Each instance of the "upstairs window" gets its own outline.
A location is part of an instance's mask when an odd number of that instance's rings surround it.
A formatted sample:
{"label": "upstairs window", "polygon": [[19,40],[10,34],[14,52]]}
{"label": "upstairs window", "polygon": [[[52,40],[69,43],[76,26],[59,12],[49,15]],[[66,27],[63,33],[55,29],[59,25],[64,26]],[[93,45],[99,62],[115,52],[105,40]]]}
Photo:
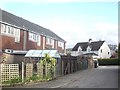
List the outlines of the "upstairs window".
{"label": "upstairs window", "polygon": [[11,27],[11,35],[14,35],[14,29],[15,28]]}
{"label": "upstairs window", "polygon": [[40,35],[39,35],[29,32],[29,40],[30,40],[37,43],[38,46],[40,46],[40,42],[41,40]]}
{"label": "upstairs window", "polygon": [[40,46],[40,40],[41,40],[39,35],[37,35],[36,40],[38,46]]}
{"label": "upstairs window", "polygon": [[60,41],[58,41],[58,45],[60,48],[61,46],[63,50],[64,48],[64,43]]}
{"label": "upstairs window", "polygon": [[78,52],[82,52],[82,49],[80,45],[78,48]]}
{"label": "upstairs window", "polygon": [[7,26],[7,33],[10,34],[11,30],[10,26]]}
{"label": "upstairs window", "polygon": [[91,52],[91,49],[89,45],[87,48],[87,52]]}
{"label": "upstairs window", "polygon": [[46,38],[46,43],[52,45],[53,41],[51,38],[47,37]]}
{"label": "upstairs window", "polygon": [[19,43],[20,41],[20,29],[14,29],[15,31],[15,42]]}
{"label": "upstairs window", "polygon": [[1,33],[5,33],[4,34],[7,32],[6,27],[6,25],[2,24],[1,25]]}
{"label": "upstairs window", "polygon": [[11,37],[15,38],[15,42],[19,43],[20,41],[20,29],[13,27],[3,24],[1,24],[1,33],[6,35],[9,36],[13,36]]}
{"label": "upstairs window", "polygon": [[20,29],[14,28],[16,27],[12,27],[7,25],[1,24],[1,33],[12,36],[20,36]]}

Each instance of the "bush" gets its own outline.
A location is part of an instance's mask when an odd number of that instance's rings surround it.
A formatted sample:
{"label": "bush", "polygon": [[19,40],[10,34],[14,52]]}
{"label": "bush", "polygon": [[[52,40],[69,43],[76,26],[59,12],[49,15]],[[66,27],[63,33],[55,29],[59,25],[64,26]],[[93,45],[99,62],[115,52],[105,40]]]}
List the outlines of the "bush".
{"label": "bush", "polygon": [[118,57],[120,61],[120,44],[119,42],[118,51]]}
{"label": "bush", "polygon": [[2,82],[2,84],[6,84],[7,86],[7,84],[11,86],[15,85],[15,84],[23,82],[21,81],[23,80],[19,77],[16,77],[16,78],[6,81]]}
{"label": "bush", "polygon": [[119,59],[98,59],[99,65],[118,65],[119,63]]}

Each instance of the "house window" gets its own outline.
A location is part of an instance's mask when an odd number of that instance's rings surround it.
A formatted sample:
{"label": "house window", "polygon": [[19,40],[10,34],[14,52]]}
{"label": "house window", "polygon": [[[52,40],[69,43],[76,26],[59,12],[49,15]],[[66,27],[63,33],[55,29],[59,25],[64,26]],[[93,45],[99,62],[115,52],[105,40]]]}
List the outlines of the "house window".
{"label": "house window", "polygon": [[108,54],[109,56],[109,51]]}
{"label": "house window", "polygon": [[37,35],[36,40],[38,46],[40,46],[40,43],[41,39],[39,35]]}
{"label": "house window", "polygon": [[2,24],[1,25],[1,33],[2,33],[6,34],[7,30],[6,32],[6,25]]}
{"label": "house window", "polygon": [[60,41],[58,41],[58,45],[60,48],[61,46],[63,50],[64,48],[64,43]]}
{"label": "house window", "polygon": [[7,26],[7,33],[10,34],[11,34],[11,31],[10,26]]}
{"label": "house window", "polygon": [[101,48],[101,52],[102,54],[102,50]]}
{"label": "house window", "polygon": [[87,52],[90,52],[91,50],[90,46],[87,47]]}
{"label": "house window", "polygon": [[58,41],[55,41],[55,47],[57,50],[58,42]]}
{"label": "house window", "polygon": [[39,35],[29,32],[29,40],[36,42],[39,47],[40,45],[41,38],[40,35]]}
{"label": "house window", "polygon": [[15,31],[15,35],[14,33],[15,37],[15,42],[19,43],[20,41],[20,29],[14,29]]}
{"label": "house window", "polygon": [[52,45],[52,39],[48,37],[46,37],[46,43]]}
{"label": "house window", "polygon": [[15,28],[11,27],[11,35],[14,35],[14,29]]}
{"label": "house window", "polygon": [[33,38],[33,34],[29,32],[29,40],[32,40]]}
{"label": "house window", "polygon": [[54,43],[54,39],[52,39],[52,48],[55,48]]}
{"label": "house window", "polygon": [[62,42],[58,41],[58,46],[61,47],[61,43]]}
{"label": "house window", "polygon": [[82,52],[82,49],[79,45],[78,52]]}
{"label": "house window", "polygon": [[1,24],[1,33],[6,34],[6,35],[11,36],[15,38],[15,42],[20,42],[20,29],[15,28],[7,25]]}

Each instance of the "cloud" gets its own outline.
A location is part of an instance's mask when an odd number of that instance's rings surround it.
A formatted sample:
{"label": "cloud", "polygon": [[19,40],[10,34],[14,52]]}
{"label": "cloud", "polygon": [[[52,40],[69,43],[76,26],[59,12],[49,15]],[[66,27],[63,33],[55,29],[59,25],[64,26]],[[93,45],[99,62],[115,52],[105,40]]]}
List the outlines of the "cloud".
{"label": "cloud", "polygon": [[[72,47],[78,42],[84,42],[88,41],[89,38],[92,38],[94,42],[95,41],[96,41],[100,39],[103,40],[107,40],[105,41],[110,42],[117,43],[118,39],[118,25],[116,24],[111,23],[107,22],[92,22],[91,24],[91,20],[87,21],[82,20],[80,17],[78,19],[80,18],[80,20],[76,21],[70,18],[64,17],[57,16],[53,18],[44,18],[43,16],[43,20],[41,17],[38,21],[38,18],[31,19],[31,21],[36,23],[39,24],[39,25],[49,29],[57,34],[65,40],[67,41],[67,47]],[[94,1],[104,1],[102,0],[80,0],[82,1],[78,0],[2,0],[2,3],[9,3],[20,2],[33,3],[31,4],[36,3],[37,4],[44,3],[61,3],[76,2],[80,2],[84,1],[85,2],[89,1],[87,2]],[[106,1],[118,1],[116,0],[103,0]],[[0,4],[0,5],[4,6],[4,4]],[[98,15],[97,18],[99,18]]]}
{"label": "cloud", "polygon": [[97,24],[95,25],[98,30],[100,30],[104,31],[104,29],[108,31],[111,30],[113,31],[118,29],[118,25],[116,24],[109,23],[105,22],[97,22],[99,23],[95,23]]}
{"label": "cloud", "polygon": [[112,42],[110,43],[116,43],[117,45],[118,41],[118,24],[106,22],[100,22],[95,25],[96,30],[96,34],[97,33],[101,34],[101,36],[103,39],[108,41],[108,43]]}
{"label": "cloud", "polygon": [[[66,41],[67,41],[67,46],[72,47],[74,46],[72,45],[74,45],[78,42],[82,41],[86,41],[85,40],[86,37],[84,37],[86,34],[86,30],[85,32],[86,28],[85,25],[79,22],[79,23],[71,19],[67,19],[63,18],[65,19],[59,18],[60,19],[56,18],[52,19],[54,18],[51,19],[53,20],[49,19],[50,20],[46,19],[48,20],[42,22],[38,20],[40,22],[37,22],[38,24],[49,29],[54,32],[61,37]],[[87,39],[88,41],[88,38]]]}
{"label": "cloud", "polygon": [[65,40],[67,41],[67,47],[68,47],[72,48],[76,43],[80,42],[84,42],[88,41],[89,38],[92,38],[93,41],[104,40],[108,43],[110,43],[117,44],[118,40],[118,28],[117,24],[107,22],[87,23],[85,21],[85,23],[81,21],[82,22],[78,22],[71,19],[53,18],[52,19],[48,19],[43,21],[36,22],[40,25],[49,29],[54,32]]}

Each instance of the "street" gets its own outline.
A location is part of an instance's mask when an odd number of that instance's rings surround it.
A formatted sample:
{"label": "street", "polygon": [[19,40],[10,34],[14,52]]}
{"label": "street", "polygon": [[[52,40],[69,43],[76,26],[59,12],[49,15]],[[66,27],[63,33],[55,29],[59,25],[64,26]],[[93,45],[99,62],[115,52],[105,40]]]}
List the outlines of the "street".
{"label": "street", "polygon": [[83,70],[76,72],[75,73],[63,76],[51,81],[47,82],[41,82],[39,83],[26,85],[20,86],[18,87],[26,88],[24,87],[29,88],[118,88],[118,66],[99,66],[98,68],[90,69]]}

